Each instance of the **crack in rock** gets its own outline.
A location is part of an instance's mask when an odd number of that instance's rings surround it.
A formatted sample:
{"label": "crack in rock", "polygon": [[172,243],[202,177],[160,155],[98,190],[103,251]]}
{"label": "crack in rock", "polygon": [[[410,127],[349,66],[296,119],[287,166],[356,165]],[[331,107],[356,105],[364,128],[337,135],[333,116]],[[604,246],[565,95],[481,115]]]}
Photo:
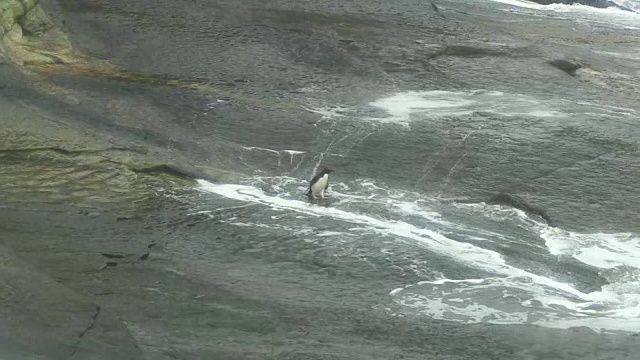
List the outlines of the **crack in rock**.
{"label": "crack in rock", "polygon": [[71,358],[75,355],[79,348],[81,342],[83,338],[90,330],[94,328],[97,322],[97,319],[101,311],[101,307],[98,305],[96,305],[95,311],[91,318],[91,322],[79,335],[77,339],[73,349],[70,355],[69,354],[69,358]]}

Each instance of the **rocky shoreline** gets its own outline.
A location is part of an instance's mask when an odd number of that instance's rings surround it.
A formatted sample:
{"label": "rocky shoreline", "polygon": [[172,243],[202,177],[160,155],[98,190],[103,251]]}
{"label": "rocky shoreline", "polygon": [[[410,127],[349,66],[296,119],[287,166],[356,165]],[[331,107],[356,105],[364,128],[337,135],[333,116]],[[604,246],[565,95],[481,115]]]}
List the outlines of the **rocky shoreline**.
{"label": "rocky shoreline", "polygon": [[[453,1],[437,1],[437,11],[421,2],[393,3],[280,0],[268,6],[259,1],[155,2],[113,0],[71,1],[0,0],[0,303],[0,356],[4,359],[446,359],[599,359],[602,351],[619,360],[640,351],[635,335],[596,333],[588,329],[554,330],[523,326],[461,325],[421,318],[396,317],[378,308],[388,291],[367,280],[331,276],[324,263],[296,264],[255,261],[228,247],[241,235],[221,224],[189,216],[189,207],[175,193],[190,193],[194,178],[235,181],[246,174],[305,176],[318,160],[310,156],[296,164],[282,161],[282,154],[247,150],[248,144],[263,149],[306,149],[316,143],[321,116],[303,107],[309,101],[356,107],[399,90],[492,87],[507,92],[529,87],[543,96],[548,87],[577,99],[614,99],[617,106],[637,109],[637,60],[605,53],[640,45],[637,31],[569,24],[550,18],[541,23],[505,12],[505,21],[498,23],[491,8]],[[565,227],[637,230],[638,200],[632,182],[639,165],[632,124],[586,133],[575,127],[553,129],[566,146],[518,142],[518,132],[512,133],[520,168],[492,157],[509,151],[485,141],[507,131],[502,124],[488,124],[485,137],[459,143],[461,124],[415,126],[414,136],[426,135],[438,164],[415,190],[429,193],[448,180],[447,196],[481,201],[493,200],[528,210]],[[329,155],[325,157],[355,176],[371,177],[371,164]],[[421,171],[410,166],[381,180],[400,188]],[[206,261],[188,251],[191,241],[211,244]],[[478,156],[461,162],[461,175],[447,178],[465,153],[470,145]],[[454,138],[447,154],[439,154],[448,135]],[[374,128],[369,140],[388,135]],[[594,181],[580,185],[574,180],[591,176]],[[534,156],[540,148],[547,158],[540,160]],[[352,153],[370,151],[366,144]]]}

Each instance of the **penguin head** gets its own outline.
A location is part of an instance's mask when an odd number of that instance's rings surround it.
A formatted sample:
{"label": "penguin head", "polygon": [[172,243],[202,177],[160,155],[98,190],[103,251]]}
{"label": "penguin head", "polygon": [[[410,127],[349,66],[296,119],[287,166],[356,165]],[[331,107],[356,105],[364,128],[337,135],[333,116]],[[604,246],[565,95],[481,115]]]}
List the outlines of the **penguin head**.
{"label": "penguin head", "polygon": [[325,166],[322,171],[323,174],[328,174],[334,172],[334,169]]}

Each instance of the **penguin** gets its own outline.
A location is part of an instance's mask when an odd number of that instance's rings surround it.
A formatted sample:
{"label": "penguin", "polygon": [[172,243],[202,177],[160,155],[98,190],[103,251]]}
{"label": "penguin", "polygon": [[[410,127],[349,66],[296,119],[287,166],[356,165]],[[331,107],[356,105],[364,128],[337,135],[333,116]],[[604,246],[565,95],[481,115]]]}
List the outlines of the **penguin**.
{"label": "penguin", "polygon": [[313,177],[310,183],[309,187],[305,193],[310,199],[318,199],[316,198],[324,199],[326,198],[325,193],[329,186],[329,174],[333,172],[334,170],[325,166],[322,171]]}

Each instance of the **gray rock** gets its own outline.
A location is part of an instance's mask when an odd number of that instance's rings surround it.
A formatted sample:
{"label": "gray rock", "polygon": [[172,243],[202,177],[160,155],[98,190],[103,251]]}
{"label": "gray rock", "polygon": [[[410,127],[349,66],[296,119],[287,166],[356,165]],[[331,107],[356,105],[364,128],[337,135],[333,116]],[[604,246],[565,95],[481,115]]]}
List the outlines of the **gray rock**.
{"label": "gray rock", "polygon": [[23,17],[19,19],[19,23],[22,27],[24,35],[41,35],[53,27],[53,23],[44,12],[40,6],[36,6],[27,12]]}
{"label": "gray rock", "polygon": [[141,355],[127,329],[121,322],[103,312],[100,306],[92,303],[82,296],[46,276],[21,260],[7,248],[0,247],[0,299],[2,306],[0,313],[0,340],[1,358],[6,359],[58,359],[62,358],[79,359],[140,359]]}
{"label": "gray rock", "polygon": [[497,205],[502,205],[512,207],[523,211],[529,215],[533,215],[538,217],[545,221],[548,225],[553,226],[553,222],[546,212],[542,209],[536,206],[529,203],[525,200],[517,195],[513,195],[505,193],[500,193],[491,197],[487,202],[488,204]]}
{"label": "gray rock", "polygon": [[582,68],[582,65],[574,61],[565,59],[554,59],[547,62],[549,63],[549,64],[563,71],[572,76],[575,76],[578,69]]}

